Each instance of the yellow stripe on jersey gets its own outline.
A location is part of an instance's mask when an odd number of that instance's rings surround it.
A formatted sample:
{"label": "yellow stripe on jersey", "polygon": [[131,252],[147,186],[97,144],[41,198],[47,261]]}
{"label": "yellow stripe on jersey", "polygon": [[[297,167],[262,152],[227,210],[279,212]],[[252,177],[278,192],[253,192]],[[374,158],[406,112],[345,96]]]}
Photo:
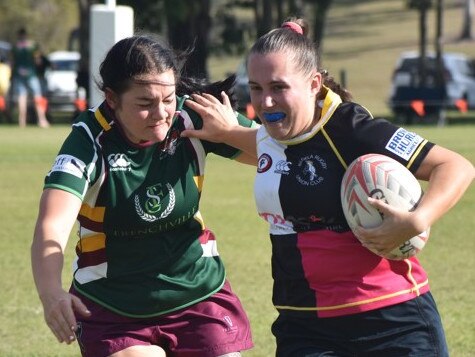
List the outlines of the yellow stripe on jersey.
{"label": "yellow stripe on jersey", "polygon": [[201,193],[203,185],[204,177],[204,175],[201,175],[197,176],[193,176],[194,180],[199,192]]}
{"label": "yellow stripe on jersey", "polygon": [[90,236],[85,237],[81,238],[79,242],[77,244],[77,248],[83,253],[91,252],[106,248],[105,247],[105,241],[106,237],[104,233],[98,233]]}
{"label": "yellow stripe on jersey", "polygon": [[79,212],[80,215],[85,217],[95,222],[101,222],[101,224],[104,220],[105,211],[105,207],[92,207],[84,203],[83,203]]}
{"label": "yellow stripe on jersey", "polygon": [[341,309],[351,307],[367,304],[383,300],[402,295],[410,293],[415,293],[418,297],[420,288],[428,284],[428,279],[412,288],[403,290],[390,294],[384,295],[374,298],[365,300],[357,301],[350,303],[331,306],[315,307],[305,307],[287,306],[283,306],[275,305],[276,309],[284,310],[301,311],[324,311]]}
{"label": "yellow stripe on jersey", "polygon": [[425,139],[419,146],[414,154],[413,154],[411,159],[406,166],[409,169],[412,165],[414,162],[414,161],[418,156],[423,147],[428,143],[428,140]]}
{"label": "yellow stripe on jersey", "polygon": [[96,119],[105,131],[107,131],[111,129],[111,127],[99,109],[98,108],[95,112],[95,117]]}
{"label": "yellow stripe on jersey", "polygon": [[202,230],[206,229],[205,228],[204,220],[203,219],[201,215],[200,211],[197,211],[194,215],[194,219],[200,223]]}
{"label": "yellow stripe on jersey", "polygon": [[340,162],[344,168],[346,170],[348,166],[344,160],[333,142],[324,128],[322,127],[321,129],[322,133],[326,139],[328,143]]}

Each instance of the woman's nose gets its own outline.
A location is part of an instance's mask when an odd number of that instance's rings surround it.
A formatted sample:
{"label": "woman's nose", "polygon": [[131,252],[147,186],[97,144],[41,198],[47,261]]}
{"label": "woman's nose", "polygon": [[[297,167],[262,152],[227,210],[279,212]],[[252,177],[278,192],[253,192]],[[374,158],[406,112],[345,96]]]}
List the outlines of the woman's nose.
{"label": "woman's nose", "polygon": [[164,104],[161,103],[156,106],[154,111],[153,112],[153,117],[158,121],[162,120],[167,119],[169,114],[168,113]]}
{"label": "woman's nose", "polygon": [[264,94],[262,98],[262,106],[265,108],[269,108],[273,106],[274,105],[274,101],[271,95],[267,94]]}

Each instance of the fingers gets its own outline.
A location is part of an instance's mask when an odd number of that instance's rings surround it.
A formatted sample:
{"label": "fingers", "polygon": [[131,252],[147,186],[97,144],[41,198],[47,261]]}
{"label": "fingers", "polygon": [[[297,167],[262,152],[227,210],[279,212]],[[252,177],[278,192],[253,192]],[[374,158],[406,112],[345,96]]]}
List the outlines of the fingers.
{"label": "fingers", "polygon": [[64,342],[68,344],[72,343],[75,339],[75,335],[74,333],[76,329],[77,323],[74,312],[75,311],[86,317],[91,314],[87,308],[78,297],[69,294],[49,305],[47,310],[45,308],[45,320],[53,333],[59,342]]}
{"label": "fingers", "polygon": [[69,344],[75,340],[74,329],[75,331],[76,322],[71,306],[70,299],[60,299],[50,312],[46,314],[45,318],[48,325],[60,343],[61,342],[65,342]]}

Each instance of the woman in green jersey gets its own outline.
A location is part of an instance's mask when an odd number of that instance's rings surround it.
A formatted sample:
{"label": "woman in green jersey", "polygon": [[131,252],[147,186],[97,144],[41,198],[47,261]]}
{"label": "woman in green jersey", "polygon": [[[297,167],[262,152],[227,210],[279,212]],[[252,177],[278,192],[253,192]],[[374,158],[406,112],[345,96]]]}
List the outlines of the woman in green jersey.
{"label": "woman in green jersey", "polygon": [[[203,222],[199,209],[206,155],[211,153],[249,163],[255,162],[255,147],[241,147],[238,136],[218,138],[223,144],[180,136],[182,131],[203,128],[202,118],[187,106],[185,93],[200,92],[212,93],[224,101],[208,109],[208,116],[229,115],[232,111],[226,92],[232,85],[232,79],[206,86],[197,81],[181,78],[179,62],[171,49],[149,36],[134,36],[120,41],[111,48],[100,67],[101,87],[106,98],[102,104],[82,114],[74,124],[45,180],[32,247],[32,267],[37,290],[43,306],[46,323],[60,342],[70,343],[77,339],[84,357],[164,356],[191,357],[240,356],[239,351],[252,348],[252,341],[248,319],[225,277],[225,270],[217,250],[215,237]],[[77,219],[78,225],[78,239],[73,269],[73,281],[69,291],[63,290],[61,279],[64,253],[69,235]],[[252,122],[235,113],[236,123],[244,127],[254,126]]]}

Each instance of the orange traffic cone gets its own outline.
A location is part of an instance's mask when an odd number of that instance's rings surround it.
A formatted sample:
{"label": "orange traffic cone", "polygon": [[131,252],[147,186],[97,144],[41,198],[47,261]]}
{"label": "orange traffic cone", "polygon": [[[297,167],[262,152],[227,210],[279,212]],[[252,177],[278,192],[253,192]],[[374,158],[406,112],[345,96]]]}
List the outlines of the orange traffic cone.
{"label": "orange traffic cone", "polygon": [[87,103],[85,99],[81,99],[79,98],[75,100],[75,105],[78,111],[82,112],[86,110],[87,106]]}
{"label": "orange traffic cone", "polygon": [[468,110],[468,105],[467,100],[463,99],[458,99],[457,101],[456,99],[455,105],[459,110],[462,113],[466,113]]}
{"label": "orange traffic cone", "polygon": [[411,103],[411,108],[421,117],[425,115],[425,113],[424,102],[421,100],[413,100]]}
{"label": "orange traffic cone", "polygon": [[35,102],[43,112],[47,112],[48,102],[47,98],[42,96],[43,97],[39,97],[35,98]]}
{"label": "orange traffic cone", "polygon": [[254,119],[256,116],[254,109],[251,103],[248,103],[246,106],[246,116],[250,119]]}

